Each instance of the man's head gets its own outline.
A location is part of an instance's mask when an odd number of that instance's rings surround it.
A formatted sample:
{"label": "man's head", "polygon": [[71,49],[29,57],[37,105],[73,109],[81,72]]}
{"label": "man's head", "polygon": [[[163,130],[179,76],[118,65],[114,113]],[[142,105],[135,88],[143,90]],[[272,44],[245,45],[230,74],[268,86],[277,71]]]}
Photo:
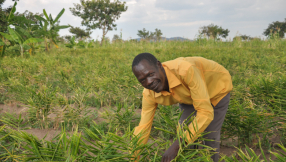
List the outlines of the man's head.
{"label": "man's head", "polygon": [[132,70],[137,79],[141,84],[143,87],[154,91],[158,93],[164,90],[167,91],[169,90],[167,77],[166,76],[165,71],[162,65],[152,54],[148,53],[141,53],[134,58],[132,65]]}

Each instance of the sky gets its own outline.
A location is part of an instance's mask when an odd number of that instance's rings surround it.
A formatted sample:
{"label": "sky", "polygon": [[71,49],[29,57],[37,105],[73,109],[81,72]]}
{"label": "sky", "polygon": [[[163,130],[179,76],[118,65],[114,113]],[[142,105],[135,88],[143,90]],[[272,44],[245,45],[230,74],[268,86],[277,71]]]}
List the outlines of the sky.
{"label": "sky", "polygon": [[[128,7],[127,11],[122,13],[119,19],[115,22],[117,25],[117,30],[108,32],[107,37],[112,38],[115,33],[119,35],[122,30],[122,36],[124,40],[139,38],[137,35],[138,31],[144,29],[154,32],[156,28],[160,29],[162,32],[164,37],[182,37],[190,39],[195,39],[199,32],[200,27],[208,25],[212,23],[230,31],[229,35],[226,39],[231,39],[235,36],[240,34],[264,38],[263,31],[267,28],[269,24],[275,21],[284,21],[286,17],[286,12],[285,8],[286,4],[286,0],[202,0],[199,1],[195,0],[126,0],[125,2]],[[36,13],[42,13],[44,9],[55,18],[62,8],[65,8],[65,12],[60,20],[60,25],[68,25],[69,24],[75,27],[80,27],[84,29],[85,27],[81,25],[81,18],[73,16],[69,8],[74,7],[74,3],[79,3],[81,0],[20,0],[16,6],[17,12],[23,13],[26,10]],[[91,35],[93,39],[100,39],[102,36],[102,30],[95,29]],[[5,8],[14,4],[13,0],[6,0],[3,6]],[[71,35],[67,29],[65,29],[60,31],[60,35]]]}

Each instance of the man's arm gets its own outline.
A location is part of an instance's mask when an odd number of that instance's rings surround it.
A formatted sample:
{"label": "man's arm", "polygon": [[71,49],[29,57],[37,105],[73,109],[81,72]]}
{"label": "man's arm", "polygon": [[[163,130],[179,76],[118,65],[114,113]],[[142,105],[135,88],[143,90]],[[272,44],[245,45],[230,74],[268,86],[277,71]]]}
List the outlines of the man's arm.
{"label": "man's arm", "polygon": [[[150,98],[149,96],[145,96],[143,92],[142,106],[141,119],[139,124],[140,125],[136,127],[134,133],[135,136],[141,133],[142,133],[142,135],[139,141],[141,141],[140,145],[141,144],[146,144],[147,142],[151,131],[153,120],[157,106],[158,104],[151,99]],[[139,160],[139,157],[136,159]],[[135,157],[137,156],[135,153]]]}
{"label": "man's arm", "polygon": [[184,79],[185,79],[186,83],[187,83],[191,93],[191,97],[193,101],[193,105],[196,111],[197,111],[196,116],[192,122],[188,126],[191,133],[191,136],[188,131],[185,131],[187,139],[187,141],[185,142],[191,143],[195,141],[198,137],[198,134],[203,132],[208,126],[210,124],[214,117],[214,110],[211,104],[207,88],[205,82],[201,73],[199,69],[198,69],[194,66],[193,66],[189,68],[188,73]]}

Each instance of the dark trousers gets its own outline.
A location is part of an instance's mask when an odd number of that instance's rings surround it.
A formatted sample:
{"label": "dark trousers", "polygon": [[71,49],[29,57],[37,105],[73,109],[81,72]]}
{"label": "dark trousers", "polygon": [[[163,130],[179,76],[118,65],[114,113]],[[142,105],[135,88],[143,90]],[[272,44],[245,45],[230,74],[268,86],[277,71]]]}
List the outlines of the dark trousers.
{"label": "dark trousers", "polygon": [[[214,119],[206,129],[205,132],[210,132],[203,137],[208,139],[215,140],[213,141],[205,141],[205,145],[209,146],[216,149],[216,153],[212,156],[212,158],[214,162],[218,162],[219,158],[220,144],[220,133],[223,122],[228,108],[230,98],[230,94],[229,92],[214,108]],[[182,104],[178,104],[182,112],[183,110],[183,112],[179,121],[181,125],[185,119],[187,119],[194,111],[194,115],[196,114],[196,110],[194,109],[193,105]]]}

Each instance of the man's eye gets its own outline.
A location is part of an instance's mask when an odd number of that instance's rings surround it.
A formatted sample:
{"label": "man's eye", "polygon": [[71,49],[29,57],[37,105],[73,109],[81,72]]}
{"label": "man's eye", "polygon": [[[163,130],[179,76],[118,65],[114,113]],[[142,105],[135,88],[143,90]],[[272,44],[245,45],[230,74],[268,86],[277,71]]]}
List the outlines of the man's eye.
{"label": "man's eye", "polygon": [[146,79],[142,80],[141,79],[141,83],[145,82]]}
{"label": "man's eye", "polygon": [[148,76],[153,76],[155,74],[153,73],[152,73]]}

